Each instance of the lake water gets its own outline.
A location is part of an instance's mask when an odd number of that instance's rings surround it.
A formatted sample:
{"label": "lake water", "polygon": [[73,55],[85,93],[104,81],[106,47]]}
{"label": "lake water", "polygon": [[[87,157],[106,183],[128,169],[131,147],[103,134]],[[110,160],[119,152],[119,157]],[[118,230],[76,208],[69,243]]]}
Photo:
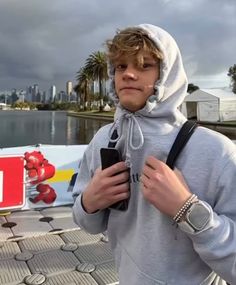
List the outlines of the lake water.
{"label": "lake water", "polygon": [[66,112],[50,111],[17,111],[0,111],[0,147],[9,147],[40,144],[70,145],[77,144],[88,144],[99,128],[108,123],[107,121],[80,118],[67,116]]}
{"label": "lake water", "polygon": [[[88,144],[91,140],[99,128],[108,123],[108,121],[93,119],[86,119],[68,116],[66,112],[50,111],[0,111],[0,147],[9,147],[40,144],[70,145],[77,144]],[[234,140],[236,139],[236,130],[231,128],[232,129],[221,131],[230,138]]]}

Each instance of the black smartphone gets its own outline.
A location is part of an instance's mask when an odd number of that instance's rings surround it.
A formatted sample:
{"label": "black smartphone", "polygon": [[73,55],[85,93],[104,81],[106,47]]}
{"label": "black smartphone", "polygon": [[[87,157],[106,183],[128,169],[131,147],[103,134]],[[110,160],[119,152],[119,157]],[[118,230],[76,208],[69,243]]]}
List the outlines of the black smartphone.
{"label": "black smartphone", "polygon": [[101,148],[100,151],[101,159],[101,163],[102,169],[108,168],[109,167],[121,161],[122,161],[121,156],[118,150],[114,148]]}
{"label": "black smartphone", "polygon": [[[117,149],[113,148],[101,148],[100,150],[101,164],[101,168],[104,169],[109,167],[121,161],[122,161],[122,159],[120,153]],[[114,204],[109,207],[110,208],[118,210],[123,211],[127,210],[128,206],[128,199],[125,199]]]}

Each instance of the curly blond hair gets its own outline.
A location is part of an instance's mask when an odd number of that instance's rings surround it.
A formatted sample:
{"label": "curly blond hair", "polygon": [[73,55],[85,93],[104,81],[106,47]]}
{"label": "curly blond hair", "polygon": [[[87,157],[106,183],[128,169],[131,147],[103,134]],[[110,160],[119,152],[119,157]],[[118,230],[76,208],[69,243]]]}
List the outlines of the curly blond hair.
{"label": "curly blond hair", "polygon": [[163,59],[163,55],[161,51],[159,51],[155,44],[148,36],[146,32],[142,29],[137,27],[135,28],[127,28],[123,30],[118,30],[116,34],[113,39],[106,41],[107,51],[107,57],[109,61],[113,64],[122,57],[135,57],[138,65],[143,65],[143,58],[141,54],[140,56],[140,51],[144,52],[148,52],[155,60],[159,61]]}

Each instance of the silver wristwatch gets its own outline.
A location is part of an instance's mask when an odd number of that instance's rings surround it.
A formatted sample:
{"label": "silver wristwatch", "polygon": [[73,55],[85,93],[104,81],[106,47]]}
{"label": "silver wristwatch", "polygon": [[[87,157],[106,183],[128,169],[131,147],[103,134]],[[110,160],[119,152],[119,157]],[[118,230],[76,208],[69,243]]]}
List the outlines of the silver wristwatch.
{"label": "silver wristwatch", "polygon": [[192,204],[186,213],[184,219],[180,222],[178,224],[180,229],[186,232],[193,233],[203,230],[209,221],[210,217],[210,211],[204,203],[200,201],[199,201]]}

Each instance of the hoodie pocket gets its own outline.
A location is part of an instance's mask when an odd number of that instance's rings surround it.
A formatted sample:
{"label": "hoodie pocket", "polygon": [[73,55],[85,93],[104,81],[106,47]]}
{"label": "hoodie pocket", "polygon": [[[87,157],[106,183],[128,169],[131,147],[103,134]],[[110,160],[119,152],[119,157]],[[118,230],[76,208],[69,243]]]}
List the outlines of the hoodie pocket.
{"label": "hoodie pocket", "polygon": [[[126,251],[126,250],[122,249],[120,257],[119,271],[119,275],[120,285],[128,285],[126,284],[133,285],[167,285],[167,283],[166,282],[159,279],[157,279],[141,271],[133,260]],[[153,266],[153,273],[155,270],[155,266]]]}

